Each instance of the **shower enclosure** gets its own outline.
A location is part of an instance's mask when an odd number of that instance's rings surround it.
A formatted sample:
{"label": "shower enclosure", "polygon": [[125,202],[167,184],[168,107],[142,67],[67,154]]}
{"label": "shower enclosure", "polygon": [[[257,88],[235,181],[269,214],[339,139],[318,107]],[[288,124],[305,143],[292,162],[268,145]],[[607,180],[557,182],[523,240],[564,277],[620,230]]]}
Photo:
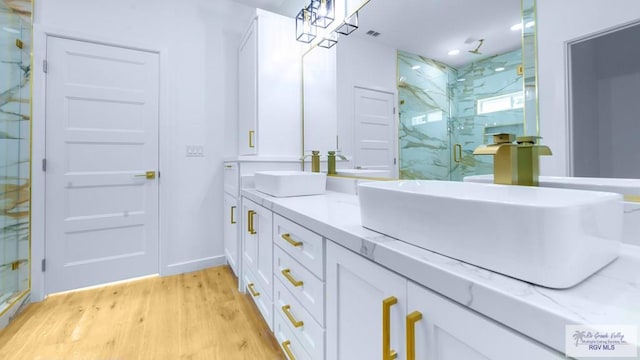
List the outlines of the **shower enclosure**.
{"label": "shower enclosure", "polygon": [[456,68],[418,55],[398,51],[398,83],[400,126],[399,133],[400,145],[400,178],[462,181],[464,176],[493,173],[493,157],[471,155],[477,146],[492,142],[491,133],[507,132],[521,135],[525,133],[522,61],[522,50],[518,49]]}
{"label": "shower enclosure", "polygon": [[30,244],[30,112],[31,92],[30,88],[31,50],[31,1],[10,1],[0,0],[0,329],[6,321],[6,316],[15,305],[27,296],[30,286],[30,266],[29,262]]}

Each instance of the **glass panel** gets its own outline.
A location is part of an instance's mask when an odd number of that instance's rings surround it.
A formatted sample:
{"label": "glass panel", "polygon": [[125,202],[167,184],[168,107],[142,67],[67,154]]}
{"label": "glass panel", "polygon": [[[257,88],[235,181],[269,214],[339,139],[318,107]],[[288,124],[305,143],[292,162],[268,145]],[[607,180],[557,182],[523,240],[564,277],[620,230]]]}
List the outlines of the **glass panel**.
{"label": "glass panel", "polygon": [[[29,247],[30,173],[30,69],[31,36],[30,3],[26,1],[14,2],[5,2],[0,0],[0,314],[25,292],[29,290]],[[26,3],[29,11],[25,10]]]}

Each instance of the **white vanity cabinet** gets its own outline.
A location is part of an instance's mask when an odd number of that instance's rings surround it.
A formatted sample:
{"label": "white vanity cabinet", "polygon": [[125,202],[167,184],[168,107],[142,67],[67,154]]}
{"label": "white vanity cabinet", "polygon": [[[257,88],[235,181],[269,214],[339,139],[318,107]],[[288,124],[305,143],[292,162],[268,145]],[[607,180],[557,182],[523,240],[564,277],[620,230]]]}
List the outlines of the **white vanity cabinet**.
{"label": "white vanity cabinet", "polygon": [[238,54],[239,91],[238,156],[252,155],[278,157],[298,157],[302,153],[301,144],[301,125],[300,118],[301,96],[300,84],[301,78],[301,45],[295,39],[295,23],[293,19],[258,9],[241,41]]}
{"label": "white vanity cabinet", "polygon": [[563,358],[556,352],[526,337],[450,300],[408,280],[392,271],[338,245],[327,242],[327,359],[390,359],[394,351],[399,359],[469,360],[480,359],[507,360],[518,359],[522,360],[559,359]]}

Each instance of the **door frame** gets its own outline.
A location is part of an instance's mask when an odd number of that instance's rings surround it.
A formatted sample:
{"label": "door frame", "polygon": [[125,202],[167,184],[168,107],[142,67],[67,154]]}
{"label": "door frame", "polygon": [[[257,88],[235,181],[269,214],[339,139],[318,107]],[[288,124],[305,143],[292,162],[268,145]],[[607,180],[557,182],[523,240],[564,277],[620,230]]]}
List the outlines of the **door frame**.
{"label": "door frame", "polygon": [[31,167],[32,180],[31,199],[31,252],[30,256],[31,276],[31,301],[41,301],[46,297],[45,282],[45,275],[42,269],[42,262],[46,254],[45,208],[46,196],[46,174],[42,168],[42,160],[46,155],[46,76],[43,70],[43,64],[47,54],[47,37],[55,37],[154,53],[159,55],[159,98],[158,121],[158,187],[159,195],[158,242],[159,248],[158,271],[162,276],[168,272],[166,251],[169,231],[168,227],[169,221],[170,198],[167,191],[162,188],[170,188],[170,135],[171,131],[170,115],[172,111],[169,99],[169,50],[158,44],[138,43],[128,39],[90,35],[85,33],[34,24],[33,29],[32,82]]}
{"label": "door frame", "polygon": [[355,155],[357,143],[356,120],[356,93],[357,89],[372,91],[389,94],[393,96],[393,106],[394,110],[393,117],[393,132],[394,130],[392,148],[394,152],[395,163],[392,167],[393,171],[390,175],[391,178],[399,178],[399,168],[400,164],[399,153],[399,141],[398,137],[399,127],[399,116],[398,95],[397,90],[391,90],[379,87],[373,87],[355,84],[352,89],[353,109],[353,115],[351,124],[353,131],[352,137],[353,149],[353,154],[352,165],[355,165]]}

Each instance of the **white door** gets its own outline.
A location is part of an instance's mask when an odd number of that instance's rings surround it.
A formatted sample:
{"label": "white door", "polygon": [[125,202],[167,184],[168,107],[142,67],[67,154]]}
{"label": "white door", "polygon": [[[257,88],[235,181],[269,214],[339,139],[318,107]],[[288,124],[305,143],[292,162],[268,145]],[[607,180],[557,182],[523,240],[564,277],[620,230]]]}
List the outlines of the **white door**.
{"label": "white door", "polygon": [[389,171],[389,177],[396,177],[396,132],[394,106],[394,95],[390,93],[356,87],[354,91],[355,105],[355,123],[354,128],[355,142],[354,166],[357,168]]}
{"label": "white door", "polygon": [[239,50],[239,96],[238,155],[253,155],[257,154],[257,85],[257,50],[258,46],[256,30],[257,22],[255,19],[250,28],[245,36],[242,40]]}
{"label": "white door", "polygon": [[50,293],[156,273],[158,268],[158,179],[144,176],[147,171],[155,172],[158,168],[159,54],[54,37],[47,38],[46,111],[46,292]]}
{"label": "white door", "polygon": [[242,199],[245,229],[244,232],[243,261],[247,266],[257,277],[256,281],[264,290],[270,299],[272,298],[273,264],[272,216],[271,211],[245,198]]}
{"label": "white door", "polygon": [[[327,275],[326,286],[326,358],[339,360],[354,359],[387,359],[392,350],[397,353],[397,359],[405,359],[405,325],[407,280],[393,272],[373,262],[330,241],[327,241],[326,252]],[[383,347],[383,334],[388,334],[387,346]],[[387,351],[386,357],[382,355]]]}

